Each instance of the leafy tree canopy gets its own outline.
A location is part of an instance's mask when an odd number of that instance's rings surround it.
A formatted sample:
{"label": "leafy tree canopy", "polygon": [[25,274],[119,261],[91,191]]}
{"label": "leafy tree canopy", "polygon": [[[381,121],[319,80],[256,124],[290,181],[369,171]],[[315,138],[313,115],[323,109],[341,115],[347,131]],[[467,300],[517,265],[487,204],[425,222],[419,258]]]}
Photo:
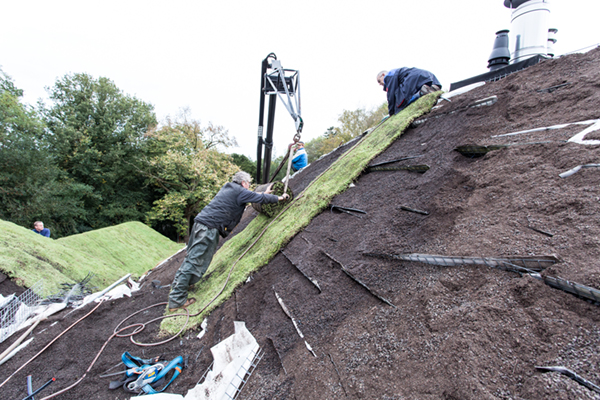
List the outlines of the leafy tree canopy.
{"label": "leafy tree canopy", "polygon": [[91,194],[91,188],[85,185],[72,182],[54,163],[45,140],[44,123],[33,109],[21,103],[22,90],[16,88],[10,78],[0,70],[0,218],[30,227],[36,219],[44,221],[47,227],[51,227],[53,237],[58,237],[77,232],[75,220],[84,216],[85,212],[82,202],[82,196]]}
{"label": "leafy tree canopy", "polygon": [[253,177],[257,176],[256,175],[256,161],[251,160],[246,156],[242,154],[233,153],[231,156],[234,164],[238,166],[240,170],[242,170],[248,173]]}
{"label": "leafy tree canopy", "polygon": [[85,196],[85,206],[88,211],[87,224],[94,229],[126,221],[142,219],[152,200],[150,192],[143,187],[144,177],[139,173],[146,148],[146,132],[157,123],[152,105],[125,94],[110,80],[106,78],[95,79],[87,74],[69,74],[58,80],[52,88],[48,89],[53,105],[42,110],[48,130],[47,140],[52,154],[58,165],[73,180],[93,188],[93,192]]}
{"label": "leafy tree canopy", "polygon": [[172,222],[177,229],[178,234],[187,240],[190,219],[209,203],[220,189],[239,168],[232,161],[231,157],[216,150],[217,145],[228,146],[236,141],[227,136],[227,131],[222,127],[210,124],[205,128],[201,127],[200,121],[192,120],[185,112],[175,119],[167,118],[166,123],[160,128],[149,133],[148,136],[151,140],[151,157],[147,159],[144,171],[148,183],[164,195],[155,201],[152,209],[147,215],[147,221],[154,224],[167,220]]}
{"label": "leafy tree canopy", "polygon": [[332,151],[336,148],[363,133],[370,128],[376,125],[383,117],[387,115],[387,103],[383,103],[382,105],[374,109],[368,111],[362,108],[352,111],[344,110],[338,118],[339,127],[329,127],[323,135],[304,144],[308,157],[308,162],[310,163],[316,160],[323,155]]}

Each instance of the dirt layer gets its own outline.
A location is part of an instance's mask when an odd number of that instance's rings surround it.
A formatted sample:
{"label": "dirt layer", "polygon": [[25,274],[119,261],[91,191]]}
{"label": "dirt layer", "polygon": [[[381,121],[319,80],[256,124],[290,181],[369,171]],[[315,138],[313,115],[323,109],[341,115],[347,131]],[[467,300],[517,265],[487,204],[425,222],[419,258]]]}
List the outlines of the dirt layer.
{"label": "dirt layer", "polygon": [[[333,199],[334,204],[366,211],[353,215],[327,210],[321,213],[272,260],[209,316],[206,335],[198,340],[192,330],[165,345],[139,348],[126,338],[113,338],[81,383],[58,399],[129,399],[121,389],[109,391],[108,380],[98,375],[117,364],[124,350],[143,357],[162,355],[165,359],[188,355],[188,366],[167,391],[184,394],[197,382],[212,360],[209,348],[233,333],[233,321],[244,321],[266,353],[239,398],[245,399],[600,399],[600,395],[557,373],[540,373],[534,366],[564,366],[600,386],[600,306],[551,287],[529,276],[482,266],[445,267],[371,257],[365,253],[415,253],[480,257],[556,255],[560,261],[542,273],[600,289],[599,168],[585,168],[565,179],[558,175],[578,165],[600,163],[600,146],[565,142],[590,125],[577,125],[510,136],[494,136],[531,129],[600,118],[600,48],[589,52],[549,60],[444,102],[425,117],[425,121],[408,130],[371,164],[411,156],[420,156],[394,165],[426,164],[431,168],[425,174],[403,170],[365,173],[347,191]],[[32,375],[35,388],[54,376],[58,380],[41,394],[48,395],[79,380],[120,321],[136,311],[167,300],[168,288],[153,288],[151,279],[168,285],[183,258],[183,253],[149,275],[142,290],[130,298],[103,304],[0,388],[0,399],[18,399],[26,396],[26,375]],[[81,311],[54,317],[35,328],[33,343],[0,368],[2,382],[57,335],[92,309]],[[346,150],[348,145],[310,165],[292,179],[290,186],[296,194]],[[453,149],[462,145],[516,144],[474,158],[464,157]],[[283,298],[316,356],[312,355],[278,304],[274,290]],[[164,304],[144,311],[126,322],[148,321],[163,314]],[[135,337],[137,341],[158,341],[156,323]],[[257,212],[250,207],[236,231],[242,230]],[[372,294],[343,271],[342,266],[393,307]],[[477,100],[496,95],[495,104],[471,107]],[[427,215],[407,211],[401,206],[426,211]],[[318,282],[321,292],[300,271]],[[13,337],[0,345],[1,352],[13,341]],[[542,90],[566,83],[553,91]]]}

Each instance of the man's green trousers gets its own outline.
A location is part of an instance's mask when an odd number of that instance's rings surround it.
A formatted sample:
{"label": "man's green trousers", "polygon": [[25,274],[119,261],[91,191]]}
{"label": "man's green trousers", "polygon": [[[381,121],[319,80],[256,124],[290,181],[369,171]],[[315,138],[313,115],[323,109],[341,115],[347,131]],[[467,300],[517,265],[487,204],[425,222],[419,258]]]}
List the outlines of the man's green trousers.
{"label": "man's green trousers", "polygon": [[187,300],[189,286],[194,284],[200,280],[208,268],[218,245],[219,237],[218,229],[213,228],[209,228],[199,222],[195,222],[188,242],[186,258],[176,273],[171,287],[171,291],[169,295],[168,308],[176,308],[182,306]]}

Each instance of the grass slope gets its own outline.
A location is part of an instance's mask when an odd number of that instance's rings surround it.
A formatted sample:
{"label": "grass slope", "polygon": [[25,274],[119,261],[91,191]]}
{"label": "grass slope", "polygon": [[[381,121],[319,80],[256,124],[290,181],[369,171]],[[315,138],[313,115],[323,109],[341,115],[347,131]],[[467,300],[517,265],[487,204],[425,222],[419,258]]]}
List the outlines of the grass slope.
{"label": "grass slope", "polygon": [[[265,233],[237,263],[225,288],[216,301],[200,314],[190,318],[190,327],[195,327],[215,308],[231,296],[236,287],[242,284],[250,274],[269,262],[282,247],[286,244],[326,207],[334,196],[345,191],[349,184],[359,176],[371,160],[382,152],[398,138],[414,120],[430,110],[437,100],[439,92],[420,99],[398,114],[390,118],[350,149],[317,178],[300,194],[293,200],[290,207],[281,214],[272,219],[260,214],[241,232],[228,242],[216,253],[204,279],[196,285],[195,295],[197,302],[188,309],[193,315],[202,309],[218,294],[225,282],[232,264],[251,246],[259,235],[266,229]],[[174,334],[180,330],[185,321],[185,317],[176,317],[163,320],[161,328],[165,333]]]}
{"label": "grass slope", "polygon": [[42,278],[44,282],[44,291],[46,295],[58,291],[60,283],[81,281],[90,271],[96,274],[90,283],[100,288],[104,288],[128,273],[138,277],[161,261],[179,250],[183,245],[175,243],[140,222],[131,222],[112,227],[100,229],[55,240],[46,238],[27,229],[9,222],[0,220],[0,270],[21,286],[30,287]]}

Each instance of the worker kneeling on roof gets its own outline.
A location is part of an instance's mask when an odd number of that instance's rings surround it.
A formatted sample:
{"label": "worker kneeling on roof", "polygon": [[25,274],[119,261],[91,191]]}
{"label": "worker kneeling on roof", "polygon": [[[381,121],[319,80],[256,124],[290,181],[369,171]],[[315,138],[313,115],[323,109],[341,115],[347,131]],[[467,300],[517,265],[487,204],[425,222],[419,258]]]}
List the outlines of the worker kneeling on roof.
{"label": "worker kneeling on roof", "polygon": [[[304,142],[298,141],[296,145],[295,151],[292,160],[292,169],[296,172],[306,167],[308,162],[307,154],[304,147]],[[291,146],[294,144],[290,145]]]}
{"label": "worker kneeling on roof", "polygon": [[391,116],[399,112],[421,96],[440,90],[442,86],[434,74],[428,71],[420,69],[403,67],[405,68],[394,69],[390,71],[382,71],[377,74],[377,81],[387,93],[388,107],[389,115]]}
{"label": "worker kneeling on roof", "polygon": [[186,258],[176,273],[172,284],[168,302],[169,311],[187,307],[195,302],[194,298],[187,299],[189,287],[200,280],[208,268],[218,245],[219,236],[226,237],[240,221],[247,203],[274,203],[289,199],[288,193],[279,196],[273,195],[270,188],[263,193],[258,193],[248,190],[252,179],[249,173],[241,171],[235,174],[231,182],[224,185],[213,199],[195,218],[192,232],[188,241]]}

